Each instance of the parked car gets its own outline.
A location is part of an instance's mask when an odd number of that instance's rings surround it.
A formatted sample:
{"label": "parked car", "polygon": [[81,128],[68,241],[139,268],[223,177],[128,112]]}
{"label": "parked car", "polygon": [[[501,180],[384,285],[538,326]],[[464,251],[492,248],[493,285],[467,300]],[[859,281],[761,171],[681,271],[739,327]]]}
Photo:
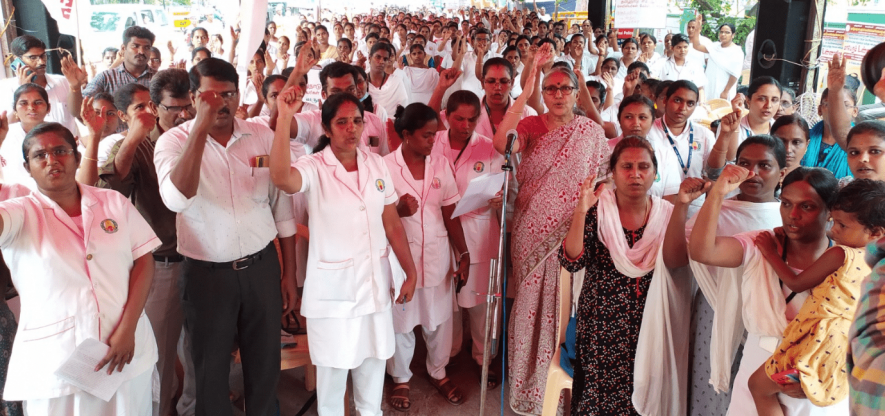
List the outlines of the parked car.
{"label": "parked car", "polygon": [[89,24],[85,31],[81,29],[81,35],[87,59],[91,61],[100,61],[102,50],[112,46],[118,48],[122,45],[122,35],[126,28],[136,25],[149,29],[156,37],[154,45],[160,47],[173,37],[175,29],[167,12],[162,7],[149,5],[94,5],[89,8],[90,16]]}

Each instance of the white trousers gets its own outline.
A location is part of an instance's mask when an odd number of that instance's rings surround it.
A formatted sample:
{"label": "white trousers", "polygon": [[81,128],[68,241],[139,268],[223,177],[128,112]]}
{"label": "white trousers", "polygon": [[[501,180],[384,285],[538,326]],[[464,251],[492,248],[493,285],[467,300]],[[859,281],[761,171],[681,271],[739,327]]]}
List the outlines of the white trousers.
{"label": "white trousers", "polygon": [[115,416],[119,415],[132,416],[152,416],[152,378],[154,368],[152,367],[141,374],[123,383],[119,388],[114,396],[107,402],[95,396],[82,392],[50,399],[41,399],[27,400],[23,402],[23,411],[26,416]]}
{"label": "white trousers", "polygon": [[[452,329],[453,319],[450,319],[431,330],[420,326],[427,349],[426,367],[429,375],[436,380],[440,380],[446,377],[445,366],[449,363],[452,340]],[[396,347],[393,357],[387,360],[387,371],[392,377],[395,383],[404,383],[409,382],[413,374],[409,368],[414,355],[416,337],[414,330],[400,334],[395,334],[395,343]]]}
{"label": "white trousers", "polygon": [[[486,321],[485,316],[488,303],[482,303],[471,308],[460,308],[454,313],[453,318],[455,322],[453,326],[453,340],[451,352],[451,358],[460,352],[463,341],[463,326],[462,313],[466,312],[468,314],[470,330],[470,335],[472,339],[471,356],[477,364],[482,365],[484,348],[483,346],[485,339],[485,327]],[[501,332],[500,318],[501,314],[499,310],[498,330],[499,340]]]}
{"label": "white trousers", "polygon": [[181,263],[155,262],[154,274],[149,294],[144,307],[145,312],[149,319],[154,333],[158,348],[158,357],[157,368],[160,379],[160,390],[159,415],[164,416],[169,416],[173,414],[174,404],[172,400],[176,392],[176,376],[175,372],[176,350],[184,319],[179,290],[179,280],[181,272]]}
{"label": "white trousers", "polygon": [[382,416],[381,405],[383,392],[385,365],[385,360],[374,358],[366,358],[358,367],[349,370],[322,366],[317,366],[317,407],[319,416],[344,416],[344,401],[346,389],[348,372],[352,374],[353,386],[353,394],[357,416]]}

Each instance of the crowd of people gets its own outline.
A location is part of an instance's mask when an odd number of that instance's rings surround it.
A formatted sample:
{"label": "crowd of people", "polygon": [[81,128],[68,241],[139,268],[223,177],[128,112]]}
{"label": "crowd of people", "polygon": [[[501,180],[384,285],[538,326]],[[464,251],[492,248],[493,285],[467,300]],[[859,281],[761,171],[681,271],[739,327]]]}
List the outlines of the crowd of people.
{"label": "crowd of people", "polygon": [[[304,317],[311,361],[317,368],[317,407],[320,415],[343,415],[349,374],[358,415],[380,415],[385,390],[390,410],[408,412],[418,326],[425,342],[428,380],[450,405],[464,404],[467,394],[447,376],[447,365],[466,343],[477,368],[483,364],[490,260],[497,258],[501,233],[506,232],[512,307],[507,316],[507,366],[488,369],[487,388],[509,383],[509,406],[519,414],[540,415],[559,327],[569,325],[574,344],[563,345],[563,368],[573,368],[573,387],[562,403],[574,415],[873,415],[885,411],[882,279],[885,225],[885,122],[857,121],[857,91],[846,85],[845,58],[834,56],[818,106],[819,122],[796,113],[796,93],[767,75],[739,84],[745,55],[730,24],[718,26],[718,43],[701,36],[702,16],[660,41],[647,32],[621,42],[587,20],[569,25],[538,10],[469,10],[452,13],[406,13],[333,17],[327,24],[304,21],[281,32],[269,21],[259,50],[238,57],[238,31],[231,24],[227,46],[219,24],[193,28],[186,45],[155,45],[156,35],[138,25],[126,29],[119,49],[107,49],[100,71],[78,67],[69,55],[60,56],[62,76],[46,73],[48,47],[30,34],[13,39],[10,50],[22,64],[0,87],[11,95],[0,106],[0,248],[8,270],[3,279],[20,297],[18,321],[5,303],[0,304],[0,369],[4,415],[231,415],[229,375],[234,351],[242,360],[247,415],[273,415],[278,409],[281,322]],[[95,369],[122,380],[109,401],[56,372],[90,337],[107,345]],[[515,171],[506,205],[501,191],[476,210],[452,217],[472,180],[503,172],[504,154],[513,150]],[[559,323],[561,269],[574,273],[573,318]],[[312,74],[320,80],[319,104],[304,101]],[[885,99],[885,80],[874,91]]]}

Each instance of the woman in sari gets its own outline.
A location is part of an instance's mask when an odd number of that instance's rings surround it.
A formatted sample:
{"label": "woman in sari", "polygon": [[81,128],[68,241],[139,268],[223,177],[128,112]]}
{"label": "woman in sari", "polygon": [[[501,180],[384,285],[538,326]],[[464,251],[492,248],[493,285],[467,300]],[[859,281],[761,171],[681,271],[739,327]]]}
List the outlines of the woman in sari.
{"label": "woman in sari", "polygon": [[[689,240],[689,248],[691,259],[703,264],[723,268],[745,268],[730,295],[721,289],[715,293],[709,293],[700,277],[699,284],[716,312],[715,322],[721,325],[714,329],[710,361],[715,385],[722,386],[726,382],[733,359],[746,328],[747,334],[738,371],[734,379],[728,415],[752,416],[757,414],[747,383],[750,375],[771,356],[789,321],[795,317],[810,292],[793,293],[786,285],[781,285],[777,275],[756,246],[755,239],[758,234],[771,232],[765,229],[732,235],[721,235],[718,229],[725,196],[746,182],[757,180],[756,172],[737,165],[727,165],[709,193],[697,218]],[[773,231],[779,242],[780,255],[794,271],[801,272],[815,262],[831,244],[827,236],[827,224],[830,214],[827,207],[838,190],[838,182],[831,172],[821,169],[800,167],[791,172],[783,181],[780,210],[783,227]],[[778,398],[787,415],[848,415],[848,400],[824,408],[815,406],[806,399],[799,383],[783,386]],[[734,305],[734,292],[740,288],[740,300]],[[718,364],[718,373],[727,377],[716,377]]]}
{"label": "woman in sari", "polygon": [[555,347],[554,342],[557,323],[547,318],[556,315],[559,271],[560,267],[556,253],[569,227],[571,215],[577,203],[580,181],[592,174],[603,178],[607,170],[607,161],[611,152],[601,127],[586,117],[575,115],[573,111],[576,101],[577,79],[573,72],[557,67],[548,71],[542,83],[543,100],[550,112],[520,120],[527,101],[537,87],[536,71],[540,64],[551,58],[551,45],[544,44],[536,55],[523,92],[508,111],[496,131],[493,142],[498,153],[504,153],[507,146],[507,131],[517,129],[518,139],[513,142],[513,153],[523,153],[516,180],[521,185],[516,199],[512,230],[512,268],[517,292],[510,322],[509,351],[511,407],[520,414],[540,414],[548,368]]}

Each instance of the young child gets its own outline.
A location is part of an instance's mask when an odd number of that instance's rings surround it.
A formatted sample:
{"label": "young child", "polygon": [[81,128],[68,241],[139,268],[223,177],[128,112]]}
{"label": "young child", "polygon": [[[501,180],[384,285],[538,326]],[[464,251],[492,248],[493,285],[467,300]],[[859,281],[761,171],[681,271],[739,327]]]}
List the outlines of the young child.
{"label": "young child", "polygon": [[817,406],[824,407],[842,401],[848,394],[846,363],[849,329],[854,317],[861,281],[871,272],[864,259],[865,245],[885,236],[885,182],[857,178],[840,190],[830,208],[833,224],[830,235],[835,245],[829,249],[805,271],[797,274],[785,262],[778,251],[775,239],[770,233],[761,233],[756,240],[757,246],[785,285],[796,293],[813,288],[796,317],[786,328],[783,339],[771,359],[750,377],[749,385],[759,415],[784,415],[776,395],[781,389],[771,377],[780,372],[794,369],[798,371],[796,375],[808,399]]}
{"label": "young child", "polygon": [[854,177],[860,179],[871,179],[879,181],[885,181],[885,122],[874,120],[859,123],[850,130],[847,137],[847,162]]}

